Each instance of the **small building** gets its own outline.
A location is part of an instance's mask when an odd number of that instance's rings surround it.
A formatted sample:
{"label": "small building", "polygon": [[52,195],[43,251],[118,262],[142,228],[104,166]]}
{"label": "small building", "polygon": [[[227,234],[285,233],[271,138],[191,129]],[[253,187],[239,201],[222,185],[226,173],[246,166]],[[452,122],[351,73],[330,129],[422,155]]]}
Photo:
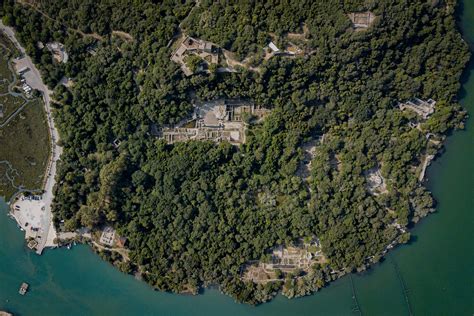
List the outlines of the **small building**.
{"label": "small building", "polygon": [[31,69],[28,68],[30,67],[26,67],[26,66],[18,70],[18,74],[21,75],[22,75]]}
{"label": "small building", "polygon": [[348,16],[352,22],[353,26],[356,30],[359,29],[365,29],[369,27],[373,22],[375,18],[375,16],[372,12],[368,11],[364,12],[358,12],[348,13]]}
{"label": "small building", "polygon": [[38,242],[34,239],[33,239],[29,241],[27,245],[29,249],[34,250],[35,250],[38,245]]}
{"label": "small building", "polygon": [[418,115],[426,119],[434,112],[434,108],[436,104],[436,101],[430,99],[426,100],[427,101],[416,98],[413,99],[408,101],[404,103],[398,103],[398,105],[399,109],[403,111],[403,110],[408,109],[414,112]]}
{"label": "small building", "polygon": [[186,50],[195,50],[199,48],[200,46],[200,41],[188,36],[188,37],[185,38],[181,45],[186,48],[184,49]]}
{"label": "small building", "polygon": [[70,88],[72,87],[74,83],[72,79],[65,76],[63,76],[59,82],[59,84],[63,85],[65,87]]}
{"label": "small building", "polygon": [[269,48],[275,53],[276,53],[280,52],[279,48],[272,42],[271,41],[268,45]]}
{"label": "small building", "polygon": [[127,238],[125,237],[119,237],[116,242],[117,246],[117,247],[124,248],[126,244],[127,240]]}
{"label": "small building", "polygon": [[121,144],[121,140],[117,138],[113,141],[113,146],[117,149]]}
{"label": "small building", "polygon": [[115,231],[112,227],[108,226],[103,229],[99,242],[104,245],[107,246],[112,247],[115,241]]}

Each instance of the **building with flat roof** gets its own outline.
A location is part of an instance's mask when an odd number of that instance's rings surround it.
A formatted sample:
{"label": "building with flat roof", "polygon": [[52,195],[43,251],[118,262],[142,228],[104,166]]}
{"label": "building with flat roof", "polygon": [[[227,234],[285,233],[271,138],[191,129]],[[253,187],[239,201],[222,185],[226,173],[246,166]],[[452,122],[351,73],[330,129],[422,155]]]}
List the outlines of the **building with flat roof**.
{"label": "building with flat roof", "polygon": [[399,109],[403,111],[403,110],[408,109],[414,112],[418,115],[426,119],[433,113],[434,113],[434,108],[436,104],[436,101],[430,99],[426,100],[427,101],[416,98],[413,99],[403,103],[398,103],[398,105]]}
{"label": "building with flat roof", "polygon": [[272,51],[276,53],[280,51],[278,47],[272,42],[271,41],[268,45],[268,46]]}
{"label": "building with flat roof", "polygon": [[196,108],[192,118],[186,122],[182,122],[174,127],[166,127],[161,129],[158,133],[158,137],[162,138],[168,143],[173,143],[182,141],[195,140],[205,141],[207,140],[216,142],[227,141],[234,145],[238,145],[245,142],[245,135],[246,125],[244,121],[246,115],[262,118],[268,111],[268,110],[256,106],[252,103],[244,100],[230,99],[228,100],[220,99],[212,101],[200,103]]}
{"label": "building with flat roof", "polygon": [[348,16],[352,22],[354,28],[357,29],[365,29],[369,27],[375,19],[375,15],[371,12],[369,11],[365,11],[367,12],[357,12],[349,13]]}
{"label": "building with flat roof", "polygon": [[196,55],[200,57],[207,65],[219,63],[219,47],[214,44],[210,42],[193,38],[187,35],[181,42],[179,46],[171,56],[171,60],[176,63],[180,64],[182,69],[186,76],[192,75],[193,71],[187,66],[185,60],[186,56],[192,55]]}
{"label": "building with flat roof", "polygon": [[107,246],[112,247],[115,241],[115,231],[112,227],[108,226],[103,229],[99,242],[104,245]]}

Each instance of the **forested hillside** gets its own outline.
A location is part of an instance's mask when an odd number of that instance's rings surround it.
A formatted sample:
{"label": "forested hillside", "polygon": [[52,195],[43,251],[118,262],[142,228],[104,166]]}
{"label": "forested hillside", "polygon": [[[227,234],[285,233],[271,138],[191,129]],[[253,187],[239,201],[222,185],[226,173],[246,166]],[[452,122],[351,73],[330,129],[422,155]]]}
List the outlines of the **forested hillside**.
{"label": "forested hillside", "polygon": [[[348,0],[292,1],[171,1],[71,0],[4,1],[0,12],[4,23],[14,26],[20,38],[55,93],[55,117],[64,149],[59,168],[54,208],[56,226],[64,219],[67,231],[85,227],[97,229],[108,223],[129,239],[131,261],[121,268],[129,273],[139,271],[147,282],[160,290],[197,292],[202,285],[219,284],[222,290],[240,301],[255,304],[268,300],[281,288],[291,296],[308,294],[341,275],[379,261],[387,246],[409,241],[408,227],[433,210],[435,202],[418,177],[423,156],[439,152],[446,133],[460,126],[465,115],[456,101],[460,75],[469,58],[468,49],[455,26],[455,0],[379,1]],[[175,123],[190,113],[193,99],[212,100],[220,97],[244,98],[273,111],[264,121],[249,127],[246,143],[238,148],[227,143],[191,142],[170,145],[152,135],[152,127]],[[170,58],[172,50],[169,44],[181,32],[214,42],[242,59],[262,50],[271,39],[284,44],[290,33],[305,33],[299,44],[312,53],[296,57],[278,56],[262,61],[259,73],[243,69],[235,73],[201,73],[186,77]],[[246,262],[265,259],[267,250],[277,244],[290,244],[299,238],[314,236],[320,239],[327,263],[314,266],[311,271],[283,275],[279,281],[257,284],[241,280],[241,268]],[[435,113],[425,122],[410,111],[401,111],[396,104],[415,98],[437,100]],[[297,175],[305,153],[302,146],[322,136],[325,140],[316,147],[309,179]],[[56,63],[47,49],[40,49],[38,42],[63,42],[71,58],[67,64]],[[355,31],[347,13],[368,11],[376,15],[374,23],[365,30]],[[387,184],[383,194],[372,194],[368,188],[367,173],[377,168]],[[58,84],[63,75],[73,80],[72,88]],[[130,37],[117,36],[113,31],[126,32]],[[120,148],[113,145],[115,139],[121,140]]]}

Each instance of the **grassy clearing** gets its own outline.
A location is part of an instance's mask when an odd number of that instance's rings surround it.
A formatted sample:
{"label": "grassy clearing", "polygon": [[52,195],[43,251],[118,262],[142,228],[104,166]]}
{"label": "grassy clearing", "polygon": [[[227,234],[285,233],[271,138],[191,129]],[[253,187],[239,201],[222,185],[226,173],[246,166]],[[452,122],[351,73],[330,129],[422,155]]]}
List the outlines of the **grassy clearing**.
{"label": "grassy clearing", "polygon": [[12,196],[17,190],[12,184],[12,183],[11,179],[14,178],[15,174],[16,174],[15,170],[11,168],[9,164],[6,162],[0,162],[0,193],[1,191],[0,196],[4,196],[8,198]]}
{"label": "grassy clearing", "polygon": [[25,100],[19,97],[15,97],[11,95],[7,94],[8,95],[0,96],[0,106],[3,110],[3,118],[0,118],[0,123],[3,123],[12,114],[26,102]]}
{"label": "grassy clearing", "polygon": [[4,37],[0,36],[0,94],[5,94],[0,96],[0,124],[5,122],[11,114],[13,114],[19,107],[25,103],[24,99],[7,94],[8,92],[8,86],[14,79],[14,75],[9,67],[9,60],[12,56],[10,54],[10,49],[7,48],[11,43],[5,41]]}
{"label": "grassy clearing", "polygon": [[[7,125],[0,129],[0,161],[8,161],[16,172],[14,175],[14,184],[17,188],[21,186],[27,189],[41,189],[45,171],[50,153],[50,147],[48,127],[41,99],[37,99],[30,103]],[[4,196],[8,199],[15,190],[7,181],[0,181],[0,196]],[[0,174],[0,178],[5,179],[6,168],[3,168],[3,178]]]}

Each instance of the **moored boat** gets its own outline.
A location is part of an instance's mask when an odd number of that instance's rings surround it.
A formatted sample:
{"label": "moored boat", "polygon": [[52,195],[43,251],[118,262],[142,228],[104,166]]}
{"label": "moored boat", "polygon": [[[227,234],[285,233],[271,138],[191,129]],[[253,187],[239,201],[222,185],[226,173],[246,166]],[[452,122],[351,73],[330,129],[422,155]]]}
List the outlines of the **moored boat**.
{"label": "moored boat", "polygon": [[29,287],[29,285],[27,283],[23,282],[19,290],[19,294],[24,295],[25,295]]}

